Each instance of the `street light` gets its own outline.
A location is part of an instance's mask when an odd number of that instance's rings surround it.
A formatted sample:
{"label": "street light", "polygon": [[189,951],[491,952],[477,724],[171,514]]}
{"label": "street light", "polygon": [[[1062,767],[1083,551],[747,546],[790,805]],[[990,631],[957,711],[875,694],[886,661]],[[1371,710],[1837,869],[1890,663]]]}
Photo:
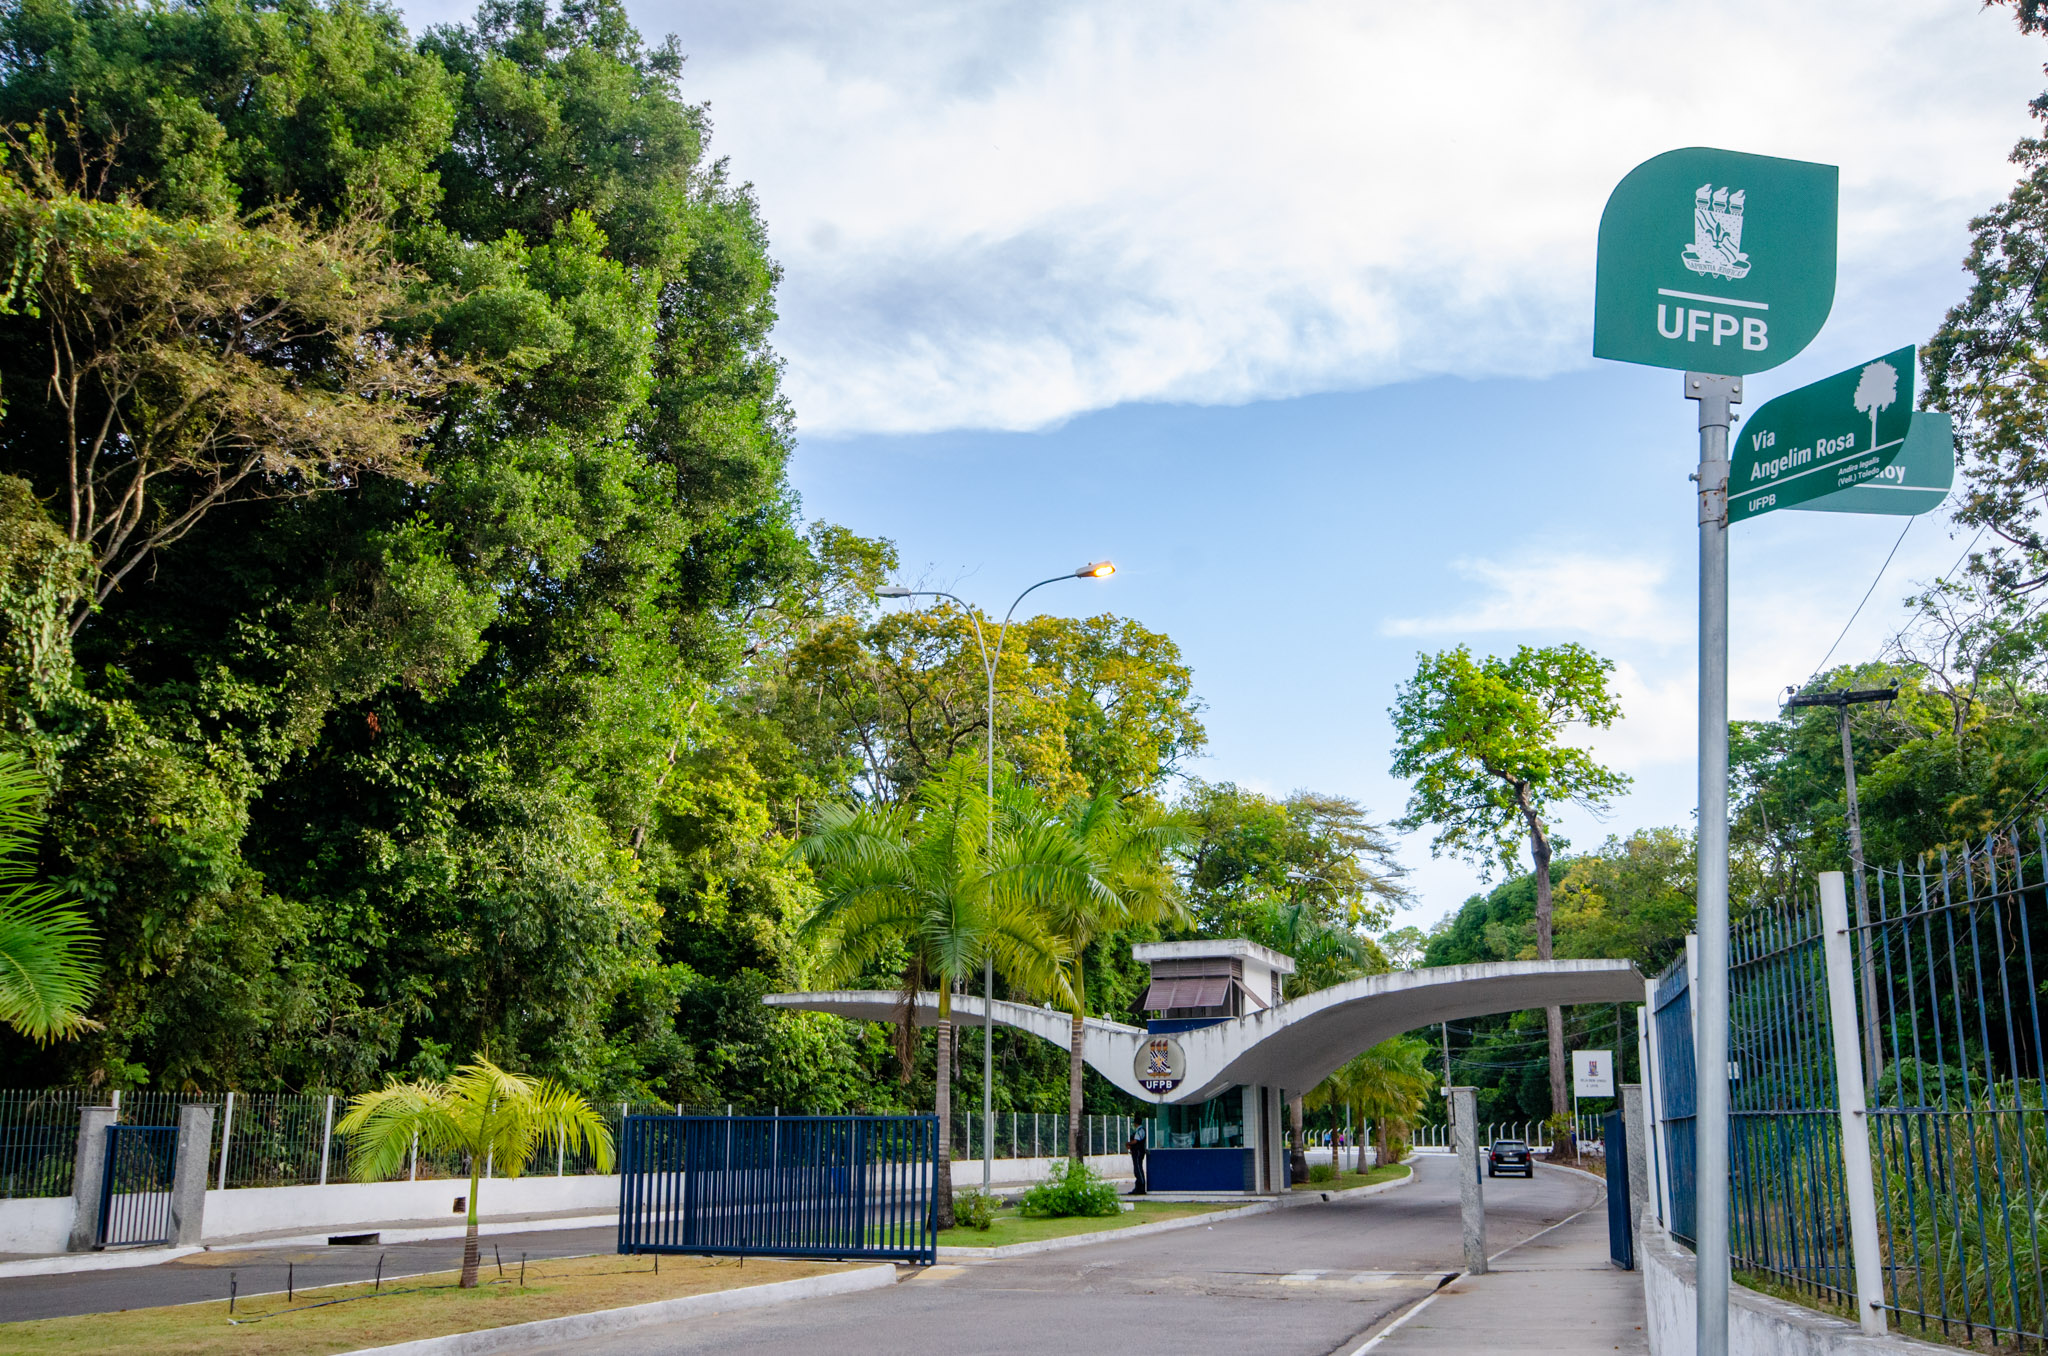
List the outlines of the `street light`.
{"label": "street light", "polygon": [[[947,598],[961,605],[972,625],[983,661],[987,686],[986,729],[986,792],[991,806],[987,819],[987,851],[993,855],[993,787],[996,732],[995,719],[995,676],[1007,630],[1016,608],[1027,595],[1043,586],[1068,579],[1105,578],[1115,573],[1115,565],[1107,560],[1093,562],[1071,572],[1039,581],[1019,593],[1004,616],[993,657],[989,652],[975,608],[957,595],[943,590],[922,590],[893,586],[877,588],[877,597],[890,599],[923,596]],[[992,1179],[993,1139],[992,1098],[992,957],[984,955],[984,1068],[983,1072],[984,1112],[983,1190],[988,1192]]]}

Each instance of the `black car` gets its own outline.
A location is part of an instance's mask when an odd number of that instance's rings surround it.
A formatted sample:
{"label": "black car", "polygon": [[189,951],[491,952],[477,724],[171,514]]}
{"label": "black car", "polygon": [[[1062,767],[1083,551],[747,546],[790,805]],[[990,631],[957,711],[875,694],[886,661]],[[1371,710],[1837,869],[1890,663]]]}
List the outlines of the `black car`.
{"label": "black car", "polygon": [[1497,1177],[1505,1173],[1513,1173],[1533,1178],[1533,1160],[1528,1146],[1525,1141],[1502,1139],[1493,1142],[1488,1151],[1488,1177]]}

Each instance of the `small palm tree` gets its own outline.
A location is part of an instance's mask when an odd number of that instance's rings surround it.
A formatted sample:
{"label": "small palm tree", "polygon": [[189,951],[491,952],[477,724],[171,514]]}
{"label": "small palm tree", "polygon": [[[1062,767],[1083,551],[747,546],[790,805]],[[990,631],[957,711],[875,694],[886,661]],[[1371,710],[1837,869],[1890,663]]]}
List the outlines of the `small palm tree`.
{"label": "small palm tree", "polygon": [[1136,925],[1166,925],[1181,922],[1185,915],[1167,863],[1167,853],[1188,836],[1182,823],[1147,806],[1129,806],[1111,792],[1071,799],[1058,814],[1047,814],[1032,804],[1028,792],[1019,787],[1010,806],[1016,850],[1006,865],[1007,885],[1032,903],[1066,951],[1063,980],[1054,996],[1066,999],[1071,1019],[1068,1079],[1067,1155],[1080,1158],[1086,994],[1084,967],[1086,949],[1100,936]]}
{"label": "small palm tree", "polygon": [[973,978],[986,956],[1012,985],[1037,993],[1057,987],[1064,949],[1017,890],[999,888],[1000,879],[1015,875],[1020,845],[1012,835],[997,836],[991,856],[987,798],[974,760],[961,756],[921,787],[911,808],[831,806],[820,811],[814,831],[796,846],[817,874],[821,897],[799,932],[804,941],[820,946],[819,976],[826,983],[846,982],[880,962],[900,966],[914,1021],[916,995],[929,983],[938,999],[936,1105],[939,1127],[935,1213],[939,1229],[952,1227],[951,1157],[952,997],[954,987]]}
{"label": "small palm tree", "polygon": [[[1254,930],[1259,941],[1295,959],[1296,973],[1286,981],[1286,996],[1292,999],[1375,971],[1377,959],[1362,937],[1342,921],[1328,917],[1317,901],[1297,895],[1285,901],[1268,903],[1256,916]],[[1303,1151],[1304,1100],[1300,1095],[1289,1100],[1294,1151]],[[1313,878],[1304,874],[1293,877],[1304,884]]]}
{"label": "small palm tree", "polygon": [[385,1088],[356,1097],[336,1129],[351,1140],[349,1168],[358,1181],[375,1181],[403,1169],[415,1145],[429,1152],[458,1152],[467,1156],[470,1174],[461,1288],[476,1287],[478,1267],[478,1190],[485,1165],[510,1178],[521,1175],[538,1150],[555,1145],[589,1152],[602,1172],[611,1168],[614,1147],[609,1126],[584,1097],[553,1082],[508,1072],[480,1058],[444,1081],[390,1082]]}
{"label": "small palm tree", "polygon": [[[1381,1042],[1347,1062],[1307,1095],[1310,1106],[1348,1105],[1373,1126],[1383,1157],[1393,1138],[1415,1122],[1437,1081],[1424,1064],[1429,1048],[1426,1041],[1404,1036]],[[1363,1168],[1363,1135],[1359,1136],[1359,1168]]]}
{"label": "small palm tree", "polygon": [[40,1043],[75,1034],[94,1025],[83,1014],[96,980],[95,944],[85,912],[54,888],[35,881],[33,844],[44,820],[39,805],[44,788],[40,779],[19,755],[0,755],[0,1021]]}

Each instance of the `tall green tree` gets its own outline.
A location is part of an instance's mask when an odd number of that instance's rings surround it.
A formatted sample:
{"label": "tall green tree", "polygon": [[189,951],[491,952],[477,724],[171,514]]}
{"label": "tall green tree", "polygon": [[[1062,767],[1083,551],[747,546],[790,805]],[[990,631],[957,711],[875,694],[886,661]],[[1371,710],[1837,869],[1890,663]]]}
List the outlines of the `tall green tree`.
{"label": "tall green tree", "polygon": [[1013,986],[1048,994],[1063,988],[1061,966],[1069,958],[1037,909],[1042,876],[1071,864],[1066,843],[1042,835],[1002,833],[991,842],[989,805],[978,760],[961,755],[921,789],[912,807],[828,805],[796,849],[818,874],[819,898],[802,931],[821,951],[815,974],[824,983],[842,982],[880,965],[897,965],[906,1003],[905,1032],[914,1029],[916,1000],[927,989],[935,991],[938,1006],[936,1104],[939,1126],[937,1214],[940,1229],[952,1227],[951,1157],[954,988],[975,978],[987,958]]}
{"label": "tall green tree", "polygon": [[[1542,648],[1521,647],[1513,657],[1475,660],[1465,647],[1421,657],[1415,674],[1399,691],[1392,715],[1396,739],[1392,773],[1414,783],[1401,826],[1411,830],[1434,826],[1432,853],[1450,852],[1486,869],[1496,864],[1515,870],[1521,844],[1527,843],[1534,883],[1537,958],[1553,959],[1553,911],[1551,868],[1554,846],[1548,822],[1557,807],[1569,803],[1597,811],[1630,780],[1600,765],[1588,751],[1564,739],[1572,728],[1606,729],[1621,713],[1607,687],[1613,663],[1574,643]],[[1562,1011],[1547,1007],[1552,1114],[1569,1112]]]}
{"label": "tall green tree", "polygon": [[1147,803],[1127,803],[1106,789],[1091,797],[1073,797],[1052,813],[1026,803],[1020,806],[1008,831],[1020,842],[1013,878],[1043,917],[1047,930],[1062,943],[1065,959],[1060,995],[1067,1000],[1071,1017],[1067,1090],[1067,1156],[1080,1159],[1083,1106],[1083,1052],[1087,996],[1086,955],[1099,937],[1136,928],[1167,926],[1183,921],[1184,912],[1167,857],[1185,835],[1184,826]]}
{"label": "tall green tree", "polygon": [[[763,606],[808,567],[783,474],[792,427],[769,337],[778,275],[752,194],[710,155],[704,110],[682,98],[675,45],[642,43],[615,2],[486,4],[473,22],[411,36],[394,10],[352,0],[212,0],[188,5],[22,0],[0,5],[0,121],[27,124],[88,174],[53,189],[24,178],[11,202],[46,264],[76,234],[92,294],[53,292],[70,275],[46,266],[0,323],[0,468],[10,556],[1,711],[55,785],[45,868],[85,904],[111,958],[86,1039],[43,1053],[1,1050],[20,1078],[366,1087],[390,1064],[435,1069],[447,1051],[482,1050],[618,1091],[773,1078],[719,1054],[749,998],[792,977],[800,880],[763,836],[789,831],[776,749],[731,711],[731,689]],[[79,427],[107,410],[156,441],[98,466],[100,517],[69,531],[73,421],[47,380],[57,303],[78,353]],[[842,1086],[850,1045],[776,1017],[820,1086]],[[51,549],[42,505],[100,561]],[[65,595],[76,635],[53,645],[46,616]]]}

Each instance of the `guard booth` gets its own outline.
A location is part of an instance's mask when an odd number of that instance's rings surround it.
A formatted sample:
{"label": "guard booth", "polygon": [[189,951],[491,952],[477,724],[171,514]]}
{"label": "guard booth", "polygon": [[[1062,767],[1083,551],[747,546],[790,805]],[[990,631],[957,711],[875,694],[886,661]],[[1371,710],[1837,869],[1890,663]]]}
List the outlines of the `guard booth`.
{"label": "guard booth", "polygon": [[[1279,1144],[1280,1090],[1237,1084],[1197,1103],[1158,1103],[1147,1120],[1149,1188],[1156,1191],[1264,1193],[1280,1189],[1285,1175],[1275,1176],[1268,1161]],[[1215,1026],[1279,1006],[1284,977],[1296,969],[1290,957],[1244,938],[1136,944],[1132,956],[1148,965],[1151,982],[1139,1005],[1147,1012],[1147,1035],[1170,1037]],[[1153,1039],[1140,1052],[1139,1082],[1149,1091],[1170,1091],[1178,1082],[1172,1069],[1179,1042]]]}

